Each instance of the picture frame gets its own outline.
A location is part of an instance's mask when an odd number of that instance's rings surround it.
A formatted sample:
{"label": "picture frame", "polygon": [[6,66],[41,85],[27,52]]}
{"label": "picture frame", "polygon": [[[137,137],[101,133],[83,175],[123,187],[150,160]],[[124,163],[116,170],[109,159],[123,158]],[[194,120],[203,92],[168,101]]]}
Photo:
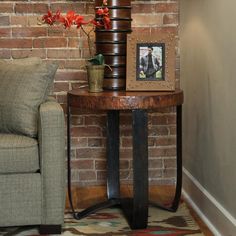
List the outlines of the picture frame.
{"label": "picture frame", "polygon": [[134,32],[128,35],[127,36],[127,66],[126,72],[127,76],[126,81],[126,91],[175,91],[175,35],[171,33],[167,32],[162,32],[157,32],[142,33]]}

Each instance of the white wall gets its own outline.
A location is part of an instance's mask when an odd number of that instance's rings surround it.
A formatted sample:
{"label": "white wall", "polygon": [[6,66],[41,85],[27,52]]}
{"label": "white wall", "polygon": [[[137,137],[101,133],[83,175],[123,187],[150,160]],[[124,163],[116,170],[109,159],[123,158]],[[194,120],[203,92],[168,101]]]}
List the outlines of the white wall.
{"label": "white wall", "polygon": [[[183,149],[184,167],[190,175],[225,211],[235,230],[236,204],[236,0],[181,0],[180,17],[180,25],[181,85],[185,94],[185,100],[183,108]],[[223,226],[215,225],[220,232],[225,230]],[[191,190],[186,188],[186,192],[191,196]],[[229,233],[222,235],[234,235]],[[203,208],[204,204],[201,204],[201,208]],[[207,212],[202,212],[207,215]],[[207,203],[205,205],[207,209]]]}

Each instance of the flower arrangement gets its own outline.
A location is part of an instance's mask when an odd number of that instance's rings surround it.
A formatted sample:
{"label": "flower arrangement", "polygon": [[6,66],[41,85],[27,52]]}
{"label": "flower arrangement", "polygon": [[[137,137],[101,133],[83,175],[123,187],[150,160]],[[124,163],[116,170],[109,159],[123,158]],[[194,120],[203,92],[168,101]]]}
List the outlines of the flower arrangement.
{"label": "flower arrangement", "polygon": [[[69,28],[74,25],[78,28],[76,29],[81,29],[87,37],[89,49],[90,57],[92,53],[91,50],[91,42],[90,33],[93,31],[94,27],[109,29],[111,28],[111,24],[109,14],[109,10],[107,6],[108,2],[108,0],[103,0],[102,6],[97,9],[96,12],[96,18],[91,19],[86,21],[82,15],[77,14],[73,11],[68,11],[66,15],[62,15],[60,11],[59,10],[54,14],[49,10],[47,14],[42,17],[42,23],[45,23],[49,25],[62,24],[65,28]],[[93,64],[97,65],[102,64],[104,63],[104,59],[103,55],[100,54],[95,56],[95,57],[87,60]],[[95,26],[88,32],[86,31],[84,27],[86,25],[90,25]]]}

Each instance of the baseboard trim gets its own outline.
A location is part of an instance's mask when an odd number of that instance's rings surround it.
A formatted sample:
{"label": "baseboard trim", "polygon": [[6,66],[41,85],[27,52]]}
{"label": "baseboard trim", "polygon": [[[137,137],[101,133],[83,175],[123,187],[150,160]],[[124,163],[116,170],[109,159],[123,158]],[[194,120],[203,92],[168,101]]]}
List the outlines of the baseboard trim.
{"label": "baseboard trim", "polygon": [[216,200],[197,180],[191,175],[189,171],[183,168],[183,192],[182,190],[183,195],[186,200],[193,208],[213,233],[216,236],[232,236],[236,235],[236,219]]}

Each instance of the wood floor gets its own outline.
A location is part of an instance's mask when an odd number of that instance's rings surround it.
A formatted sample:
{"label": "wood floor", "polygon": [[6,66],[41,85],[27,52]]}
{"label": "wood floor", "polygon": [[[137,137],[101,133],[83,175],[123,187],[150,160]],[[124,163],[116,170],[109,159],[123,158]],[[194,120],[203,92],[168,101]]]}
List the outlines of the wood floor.
{"label": "wood floor", "polygon": [[[82,209],[105,200],[106,200],[106,187],[104,186],[91,186],[87,187],[72,188],[72,192],[74,208],[78,208]],[[150,186],[149,191],[149,199],[152,201],[165,202],[169,202],[172,200],[174,193],[174,188],[171,186]],[[188,206],[193,217],[199,225],[201,229],[205,236],[214,236],[208,228],[204,223],[198,216],[190,206],[186,203]],[[128,185],[122,185],[121,188],[121,196],[123,197],[127,197],[132,196],[132,186]],[[67,198],[66,205],[66,209],[68,210],[70,209],[69,205],[68,196]]]}

